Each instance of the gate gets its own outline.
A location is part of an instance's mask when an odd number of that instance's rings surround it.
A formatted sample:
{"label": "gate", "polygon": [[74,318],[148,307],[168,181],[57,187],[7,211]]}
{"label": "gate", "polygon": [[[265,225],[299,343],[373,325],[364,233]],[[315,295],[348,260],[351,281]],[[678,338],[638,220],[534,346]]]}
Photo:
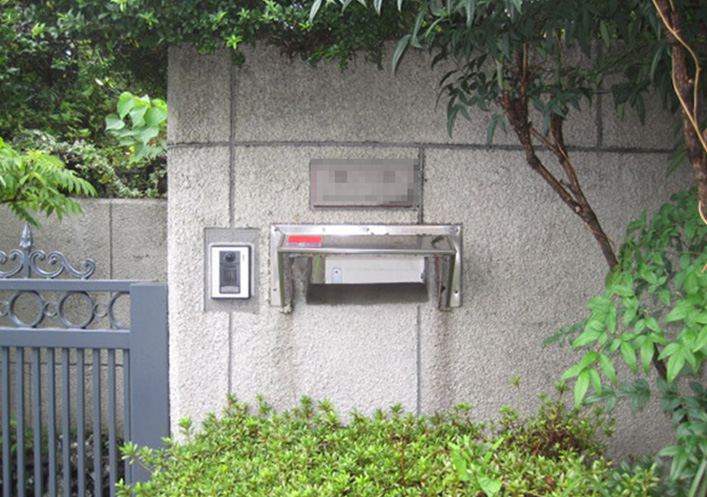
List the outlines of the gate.
{"label": "gate", "polygon": [[[59,252],[33,251],[31,231],[26,224],[18,248],[7,254],[0,250],[0,368],[1,496],[76,496],[82,497],[115,495],[115,484],[121,476],[128,482],[143,480],[149,476],[146,470],[121,461],[119,446],[122,441],[131,441],[143,446],[160,447],[162,437],[169,436],[167,293],[166,285],[148,282],[115,280],[88,280],[96,268],[92,260],[84,260],[78,270]],[[57,278],[66,272],[69,278]]]}

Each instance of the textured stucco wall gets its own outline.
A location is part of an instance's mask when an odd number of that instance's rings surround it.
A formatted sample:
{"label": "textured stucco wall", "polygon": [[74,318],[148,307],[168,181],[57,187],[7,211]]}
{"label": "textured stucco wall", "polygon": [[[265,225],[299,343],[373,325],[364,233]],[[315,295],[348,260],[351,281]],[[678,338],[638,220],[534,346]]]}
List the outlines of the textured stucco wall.
{"label": "textured stucco wall", "polygon": [[[302,395],[331,399],[342,412],[357,408],[365,412],[399,403],[413,413],[431,413],[465,400],[477,406],[478,417],[493,416],[502,405],[510,403],[529,413],[540,392],[551,393],[562,372],[575,359],[567,348],[541,349],[540,342],[558,328],[582,317],[585,300],[600,289],[607,268],[591,235],[527,165],[512,136],[499,134],[493,147],[486,144],[486,115],[459,122],[452,138],[446,134],[445,106],[435,109],[437,75],[429,70],[429,59],[411,52],[395,75],[360,61],[343,73],[333,64],[310,65],[284,58],[271,48],[250,52],[243,68],[233,68],[227,53],[199,56],[186,47],[170,51],[169,84],[169,192],[170,371],[172,423],[187,415],[200,421],[206,412],[219,410],[229,392],[250,402],[260,392],[279,409],[294,405]],[[361,305],[308,305],[300,292],[289,315],[269,305],[269,226],[274,223],[462,223],[464,232],[463,307],[447,312],[438,311],[434,302]],[[672,145],[673,121],[657,111],[649,111],[649,127],[642,127],[632,118],[618,119],[606,99],[600,98],[568,124],[567,134],[583,185],[609,235],[619,245],[627,222],[645,209],[653,209],[690,182],[687,172],[665,179],[667,151]],[[419,160],[424,180],[420,210],[312,210],[309,206],[309,160],[316,158],[402,158]],[[259,230],[259,305],[255,312],[206,312],[204,298],[204,233],[206,228],[255,228]],[[640,426],[623,412],[616,446],[624,453],[651,451],[670,437],[666,422]],[[519,374],[523,385],[520,400],[507,380]]]}

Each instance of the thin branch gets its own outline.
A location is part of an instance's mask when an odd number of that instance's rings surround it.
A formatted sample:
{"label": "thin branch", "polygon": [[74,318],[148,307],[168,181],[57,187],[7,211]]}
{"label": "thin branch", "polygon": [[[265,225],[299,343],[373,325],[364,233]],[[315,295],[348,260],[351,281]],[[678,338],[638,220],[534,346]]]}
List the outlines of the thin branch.
{"label": "thin branch", "polygon": [[[651,0],[659,16],[664,27],[683,48],[689,53],[695,64],[696,70],[693,85],[693,100],[692,111],[678,88],[675,71],[675,65],[673,64],[672,76],[673,88],[690,123],[697,135],[703,149],[707,154],[707,144],[703,135],[696,118],[699,98],[699,81],[701,69],[698,58],[690,46],[676,29],[672,25],[666,17],[657,0]],[[670,7],[674,12],[674,5],[670,1]]]}
{"label": "thin branch", "polygon": [[555,146],[541,133],[538,130],[531,126],[530,128],[530,132],[534,138],[536,138],[543,146],[554,154],[558,154],[559,152]]}

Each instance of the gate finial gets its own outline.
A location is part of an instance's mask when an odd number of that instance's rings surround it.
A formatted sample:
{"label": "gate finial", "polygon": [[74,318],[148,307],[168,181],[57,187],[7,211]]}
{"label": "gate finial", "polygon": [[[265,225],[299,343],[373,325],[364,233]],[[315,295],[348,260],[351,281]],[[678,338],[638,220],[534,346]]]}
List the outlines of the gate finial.
{"label": "gate finial", "polygon": [[22,231],[20,239],[19,246],[25,253],[29,253],[31,250],[33,244],[33,240],[30,226],[28,222],[26,222]]}
{"label": "gate finial", "polygon": [[[73,267],[62,253],[54,251],[47,254],[41,250],[32,251],[33,239],[29,223],[24,223],[18,247],[22,250],[14,249],[7,254],[0,250],[0,266],[12,261],[18,261],[16,267],[6,271],[0,270],[0,279],[10,278],[22,272],[22,277],[26,279],[31,278],[33,273],[41,278],[54,279],[65,271],[75,278],[87,279],[95,272],[95,264],[90,258],[81,262],[81,266],[85,267],[84,271],[80,271]],[[54,268],[46,270],[39,267],[37,262],[45,261]]]}

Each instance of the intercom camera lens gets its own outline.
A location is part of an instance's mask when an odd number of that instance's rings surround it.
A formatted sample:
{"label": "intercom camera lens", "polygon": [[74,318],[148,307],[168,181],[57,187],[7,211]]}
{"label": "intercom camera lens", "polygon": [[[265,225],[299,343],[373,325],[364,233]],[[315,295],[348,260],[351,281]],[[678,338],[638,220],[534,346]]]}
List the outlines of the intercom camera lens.
{"label": "intercom camera lens", "polygon": [[235,253],[233,252],[226,252],[224,255],[224,260],[227,262],[233,262],[235,259]]}

